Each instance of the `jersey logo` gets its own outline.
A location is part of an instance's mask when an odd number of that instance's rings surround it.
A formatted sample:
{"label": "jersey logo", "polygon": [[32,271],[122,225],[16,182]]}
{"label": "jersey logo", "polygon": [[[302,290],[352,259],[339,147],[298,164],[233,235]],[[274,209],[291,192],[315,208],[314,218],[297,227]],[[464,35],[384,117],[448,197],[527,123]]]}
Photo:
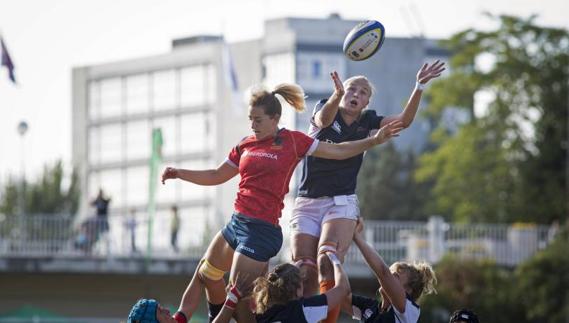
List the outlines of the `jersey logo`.
{"label": "jersey logo", "polygon": [[255,250],[249,247],[243,245],[239,245],[237,249],[238,250],[244,250],[253,254],[255,253]]}
{"label": "jersey logo", "polygon": [[372,310],[368,308],[368,309],[365,310],[364,313],[363,317],[366,319],[370,318],[372,316],[373,312]]}
{"label": "jersey logo", "polygon": [[265,152],[258,152],[254,151],[250,152],[245,151],[243,154],[243,157],[247,155],[253,157],[258,157],[271,159],[276,160],[278,160],[278,155],[276,154]]}
{"label": "jersey logo", "polygon": [[334,121],[333,126],[332,124],[332,129],[338,133],[340,134],[341,132],[341,127],[339,123],[337,122],[339,121]]}

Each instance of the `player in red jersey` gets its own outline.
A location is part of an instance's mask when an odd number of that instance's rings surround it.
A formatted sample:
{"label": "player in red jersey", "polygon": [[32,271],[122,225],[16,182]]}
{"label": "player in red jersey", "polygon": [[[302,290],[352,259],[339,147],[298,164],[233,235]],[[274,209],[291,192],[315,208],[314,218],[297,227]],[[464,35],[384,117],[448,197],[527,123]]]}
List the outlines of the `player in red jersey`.
{"label": "player in red jersey", "polygon": [[[205,285],[210,321],[214,319],[224,305],[234,308],[236,302],[235,297],[226,298],[225,283],[223,279],[224,273],[230,271],[230,281],[234,282],[238,274],[250,282],[267,272],[269,259],[277,254],[281,247],[283,238],[279,223],[284,197],[288,190],[290,178],[296,166],[303,157],[309,155],[331,159],[345,159],[356,155],[397,135],[402,129],[402,124],[398,121],[387,124],[374,137],[338,144],[321,142],[300,132],[277,128],[281,114],[281,102],[286,102],[299,112],[304,109],[304,92],[299,86],[292,84],[280,84],[273,91],[259,90],[253,92],[249,101],[249,117],[253,134],[247,137],[234,147],[227,158],[217,169],[201,170],[190,170],[167,167],[162,174],[162,182],[171,179],[180,179],[199,185],[219,185],[239,174],[241,177],[234,207],[235,211],[229,223],[214,237],[183,296],[179,310],[174,316],[180,322],[185,322],[198,306],[201,284]],[[252,313],[246,313],[242,320],[254,320]]]}

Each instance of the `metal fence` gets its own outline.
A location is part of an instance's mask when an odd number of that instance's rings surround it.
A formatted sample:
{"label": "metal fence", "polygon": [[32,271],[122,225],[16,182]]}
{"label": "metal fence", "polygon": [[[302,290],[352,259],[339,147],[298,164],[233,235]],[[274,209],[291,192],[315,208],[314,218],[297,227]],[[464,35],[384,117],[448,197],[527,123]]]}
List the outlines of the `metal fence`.
{"label": "metal fence", "polygon": [[[160,229],[160,223],[167,220],[158,218],[154,222],[156,228],[149,237],[147,222],[140,222],[136,227],[130,226],[120,217],[111,217],[107,220],[95,218],[79,221],[69,216],[59,215],[7,217],[0,221],[0,257],[107,257],[144,256],[148,253],[149,240],[152,257],[182,258],[187,259],[193,257],[197,259],[204,254],[209,239],[203,238],[182,239],[184,234],[194,234],[190,232],[180,232],[181,241],[198,241],[199,243],[190,243],[180,244],[180,251],[176,252],[171,248],[167,231]],[[398,260],[425,260],[435,264],[446,254],[451,253],[461,257],[472,259],[490,259],[501,265],[514,266],[548,245],[555,234],[555,228],[530,224],[447,224],[439,217],[431,217],[428,222],[378,221],[366,221],[365,235],[367,240],[384,258],[388,263]],[[347,256],[347,262],[356,265],[365,263],[357,248],[352,247]],[[133,235],[136,239],[136,250],[131,243]],[[283,255],[284,262],[288,259],[288,255]]]}

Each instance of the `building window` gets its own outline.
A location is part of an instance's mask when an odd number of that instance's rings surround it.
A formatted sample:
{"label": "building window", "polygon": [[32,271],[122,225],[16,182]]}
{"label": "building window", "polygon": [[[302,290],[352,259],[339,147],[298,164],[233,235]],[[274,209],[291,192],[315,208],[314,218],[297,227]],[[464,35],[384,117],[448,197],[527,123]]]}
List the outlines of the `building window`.
{"label": "building window", "polygon": [[89,96],[88,101],[88,106],[89,116],[90,120],[97,120],[100,116],[100,83],[95,81],[89,83],[88,96]]}
{"label": "building window", "polygon": [[126,204],[130,207],[137,205],[144,205],[148,204],[149,170],[148,166],[138,166],[136,167],[130,167],[126,169],[126,185],[125,189],[126,195]]}
{"label": "building window", "polygon": [[148,113],[149,107],[149,78],[147,74],[141,74],[137,75],[129,76],[125,79],[126,85],[126,98],[125,96],[126,113],[130,115],[134,114],[143,113]]}
{"label": "building window", "polygon": [[333,89],[333,84],[328,74],[333,71],[337,71],[341,78],[346,76],[346,65],[344,56],[340,53],[340,54],[325,52],[301,52],[297,54],[297,62],[298,66],[297,71],[297,81],[304,89],[307,92],[330,93]]}
{"label": "building window", "polygon": [[167,70],[153,73],[152,84],[153,84],[152,89],[153,107],[155,111],[168,110],[176,108],[177,102],[177,87],[176,74],[175,70]]}
{"label": "building window", "polygon": [[193,107],[203,105],[205,104],[207,95],[206,91],[206,87],[208,84],[208,74],[206,73],[205,66],[201,65],[187,67],[180,70],[180,86],[181,104],[183,108]]}
{"label": "building window", "polygon": [[100,117],[103,118],[120,116],[122,113],[122,108],[121,104],[122,96],[122,82],[120,78],[111,78],[109,79],[105,79],[100,82],[100,103],[99,107],[100,109]]}
{"label": "building window", "polygon": [[214,147],[209,147],[213,139],[207,135],[207,119],[209,115],[205,113],[193,113],[191,114],[182,115],[180,121],[180,130],[181,150],[183,154],[190,153],[205,152],[210,150]]}
{"label": "building window", "polygon": [[100,163],[109,163],[118,162],[122,161],[122,124],[108,124],[100,127]]}
{"label": "building window", "polygon": [[216,70],[214,66],[210,64],[211,65],[207,65],[206,70],[207,82],[207,86],[206,93],[207,91],[206,99],[206,103],[212,104],[216,102],[217,100],[217,77]]}
{"label": "building window", "polygon": [[97,127],[93,127],[88,130],[88,140],[89,144],[88,151],[89,158],[88,159],[90,164],[93,165],[98,165],[100,162],[100,129]]}
{"label": "building window", "polygon": [[263,58],[262,64],[266,67],[265,69],[266,73],[264,81],[270,88],[280,83],[287,82],[295,82],[295,56],[291,53],[280,54],[268,55]]}
{"label": "building window", "polygon": [[139,121],[129,121],[126,125],[126,140],[124,149],[126,152],[126,158],[129,160],[143,159],[147,159],[150,157],[151,147],[151,131],[147,120],[143,120]]}
{"label": "building window", "polygon": [[320,61],[316,60],[315,59],[312,63],[312,77],[313,79],[317,79],[321,78],[322,70],[322,65]]}

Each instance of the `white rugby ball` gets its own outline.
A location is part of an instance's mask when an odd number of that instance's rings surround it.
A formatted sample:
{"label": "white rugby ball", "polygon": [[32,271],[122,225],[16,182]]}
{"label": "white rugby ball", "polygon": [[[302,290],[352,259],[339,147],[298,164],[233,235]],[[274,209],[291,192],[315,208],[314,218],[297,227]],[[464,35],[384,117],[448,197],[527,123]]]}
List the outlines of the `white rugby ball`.
{"label": "white rugby ball", "polygon": [[374,20],[362,21],[349,32],[344,41],[343,50],[346,56],[350,59],[356,61],[364,60],[375,54],[381,47],[385,38],[385,31],[384,26],[379,22]]}

